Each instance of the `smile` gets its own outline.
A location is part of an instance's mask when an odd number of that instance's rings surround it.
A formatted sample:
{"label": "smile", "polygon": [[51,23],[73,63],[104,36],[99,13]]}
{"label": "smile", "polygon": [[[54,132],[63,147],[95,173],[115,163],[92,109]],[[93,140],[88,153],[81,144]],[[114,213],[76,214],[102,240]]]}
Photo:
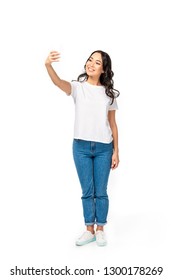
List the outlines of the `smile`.
{"label": "smile", "polygon": [[88,70],[92,72],[92,71],[96,71],[92,68],[88,67]]}

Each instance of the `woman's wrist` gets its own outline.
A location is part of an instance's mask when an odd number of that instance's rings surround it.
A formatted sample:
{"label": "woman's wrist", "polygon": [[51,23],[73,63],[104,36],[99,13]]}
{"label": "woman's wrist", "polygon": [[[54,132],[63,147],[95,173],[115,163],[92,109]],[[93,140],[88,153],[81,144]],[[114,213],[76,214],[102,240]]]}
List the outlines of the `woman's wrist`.
{"label": "woman's wrist", "polygon": [[46,68],[47,67],[51,66],[51,62],[46,60],[45,63]]}
{"label": "woman's wrist", "polygon": [[113,150],[113,154],[118,154],[119,153],[119,149],[118,148],[114,148]]}

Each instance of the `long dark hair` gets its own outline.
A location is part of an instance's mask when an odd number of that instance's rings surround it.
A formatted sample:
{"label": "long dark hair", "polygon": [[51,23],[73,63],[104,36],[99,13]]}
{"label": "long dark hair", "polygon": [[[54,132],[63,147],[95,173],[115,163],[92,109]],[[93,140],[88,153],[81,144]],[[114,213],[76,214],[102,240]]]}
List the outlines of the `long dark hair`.
{"label": "long dark hair", "polygon": [[[85,64],[84,69],[86,69],[86,64],[87,62],[94,53],[100,53],[102,57],[103,65],[103,69],[104,73],[101,74],[100,78],[100,82],[105,88],[106,95],[110,97],[112,100],[111,105],[114,101],[114,98],[117,98],[120,94],[120,92],[118,90],[114,89],[114,83],[113,79],[114,73],[112,70],[112,64],[110,56],[105,52],[100,50],[97,50],[93,52],[92,53],[87,60]],[[87,76],[86,70],[85,72],[79,75],[77,79],[79,81],[83,81],[88,79],[88,74]]]}

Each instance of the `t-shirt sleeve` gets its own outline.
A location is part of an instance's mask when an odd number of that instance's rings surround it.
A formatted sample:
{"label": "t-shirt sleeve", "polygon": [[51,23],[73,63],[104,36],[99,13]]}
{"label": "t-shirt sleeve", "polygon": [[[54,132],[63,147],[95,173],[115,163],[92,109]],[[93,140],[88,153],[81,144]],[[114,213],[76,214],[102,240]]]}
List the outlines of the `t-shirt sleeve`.
{"label": "t-shirt sleeve", "polygon": [[76,101],[77,91],[78,85],[79,87],[79,82],[75,81],[72,81],[71,84],[71,96],[73,97],[74,101]]}
{"label": "t-shirt sleeve", "polygon": [[115,97],[114,100],[112,104],[111,103],[110,101],[109,110],[108,108],[109,111],[113,110],[117,110],[118,108],[117,101]]}

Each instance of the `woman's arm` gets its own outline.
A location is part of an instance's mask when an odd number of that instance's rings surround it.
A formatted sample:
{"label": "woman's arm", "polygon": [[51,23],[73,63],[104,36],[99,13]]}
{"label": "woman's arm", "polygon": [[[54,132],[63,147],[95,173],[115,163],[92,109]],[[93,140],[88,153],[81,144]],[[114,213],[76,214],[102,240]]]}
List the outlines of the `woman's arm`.
{"label": "woman's arm", "polygon": [[114,110],[112,110],[108,112],[108,118],[110,126],[112,132],[113,140],[114,151],[112,157],[112,163],[111,168],[114,169],[118,167],[119,161],[119,156],[118,139],[118,130],[115,118],[115,113],[116,111]]}
{"label": "woman's arm", "polygon": [[59,77],[55,71],[52,66],[52,62],[56,62],[59,61],[60,57],[60,53],[59,53],[56,51],[51,51],[45,62],[45,65],[48,73],[53,83],[57,86],[68,95],[72,94],[71,93],[71,84],[67,81],[63,80]]}

